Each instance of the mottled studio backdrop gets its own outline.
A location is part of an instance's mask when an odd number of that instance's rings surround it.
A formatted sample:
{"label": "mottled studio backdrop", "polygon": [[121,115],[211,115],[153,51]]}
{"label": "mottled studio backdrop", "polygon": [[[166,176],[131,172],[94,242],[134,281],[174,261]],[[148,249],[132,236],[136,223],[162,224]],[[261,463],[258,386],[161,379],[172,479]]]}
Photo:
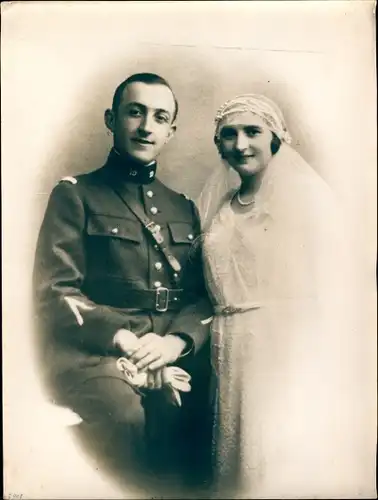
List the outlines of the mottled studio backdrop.
{"label": "mottled studio backdrop", "polygon": [[333,186],[344,205],[355,243],[356,308],[361,311],[354,366],[357,375],[355,393],[357,407],[362,409],[356,421],[359,442],[363,449],[361,471],[356,473],[363,499],[372,494],[375,441],[376,340],[375,336],[376,178],[376,121],[374,1],[270,2],[146,2],[2,2],[2,89],[3,319],[6,495],[23,494],[23,498],[125,498],[106,478],[100,478],[75,447],[65,429],[48,417],[33,360],[30,326],[30,277],[37,233],[50,191],[60,177],[88,171],[102,166],[111,144],[103,122],[104,109],[110,106],[115,86],[133,72],[158,72],[171,83],[180,105],[177,135],[160,157],[159,175],[169,186],[195,197],[209,173],[220,164],[213,143],[213,118],[218,106],[238,93],[263,93],[272,98],[282,107],[298,150]]}

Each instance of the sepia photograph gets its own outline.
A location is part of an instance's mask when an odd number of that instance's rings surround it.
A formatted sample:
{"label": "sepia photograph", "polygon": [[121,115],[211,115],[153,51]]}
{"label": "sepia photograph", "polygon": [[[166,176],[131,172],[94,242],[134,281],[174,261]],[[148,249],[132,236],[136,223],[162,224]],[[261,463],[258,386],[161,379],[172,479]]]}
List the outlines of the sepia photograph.
{"label": "sepia photograph", "polygon": [[377,234],[376,4],[373,0],[261,1],[10,1],[1,3],[2,291],[4,498],[9,500],[128,499],[376,499],[377,419],[377,301],[376,284]]}

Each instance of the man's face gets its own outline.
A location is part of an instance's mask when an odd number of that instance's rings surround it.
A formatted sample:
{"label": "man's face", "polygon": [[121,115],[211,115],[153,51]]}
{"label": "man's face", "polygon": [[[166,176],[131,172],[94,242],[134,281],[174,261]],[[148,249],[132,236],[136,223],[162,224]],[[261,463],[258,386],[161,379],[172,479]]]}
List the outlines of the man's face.
{"label": "man's face", "polygon": [[271,131],[261,118],[249,112],[232,114],[226,117],[222,123],[220,128],[218,148],[224,159],[238,172],[241,177],[247,177],[261,172],[267,165],[272,157],[271,146],[273,135]]}
{"label": "man's face", "polygon": [[173,95],[169,88],[160,84],[147,84],[140,82],[133,82],[125,87],[119,106],[115,112],[111,111],[106,120],[107,127],[114,133],[114,147],[122,154],[127,154],[140,163],[147,164],[155,160],[162,148],[170,139],[176,128],[172,123],[175,111],[175,103]]}

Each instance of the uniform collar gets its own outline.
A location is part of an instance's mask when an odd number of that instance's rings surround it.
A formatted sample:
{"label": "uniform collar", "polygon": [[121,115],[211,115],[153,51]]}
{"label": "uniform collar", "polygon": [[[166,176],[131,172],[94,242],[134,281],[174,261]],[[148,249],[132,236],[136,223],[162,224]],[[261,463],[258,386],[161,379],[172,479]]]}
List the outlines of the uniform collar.
{"label": "uniform collar", "polygon": [[156,160],[147,165],[144,165],[127,156],[120,154],[116,149],[112,148],[107,159],[106,168],[115,173],[122,181],[135,184],[142,185],[149,184],[154,181],[156,175],[157,165]]}

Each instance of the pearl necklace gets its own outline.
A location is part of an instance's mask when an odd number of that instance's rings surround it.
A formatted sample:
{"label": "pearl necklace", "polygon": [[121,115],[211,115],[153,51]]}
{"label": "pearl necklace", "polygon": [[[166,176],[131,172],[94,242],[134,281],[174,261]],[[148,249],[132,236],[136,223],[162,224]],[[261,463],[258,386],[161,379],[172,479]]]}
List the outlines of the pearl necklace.
{"label": "pearl necklace", "polygon": [[255,203],[255,201],[253,198],[251,201],[245,202],[241,200],[240,196],[240,192],[239,191],[236,193],[236,197],[238,202],[241,206],[248,206],[254,203]]}

